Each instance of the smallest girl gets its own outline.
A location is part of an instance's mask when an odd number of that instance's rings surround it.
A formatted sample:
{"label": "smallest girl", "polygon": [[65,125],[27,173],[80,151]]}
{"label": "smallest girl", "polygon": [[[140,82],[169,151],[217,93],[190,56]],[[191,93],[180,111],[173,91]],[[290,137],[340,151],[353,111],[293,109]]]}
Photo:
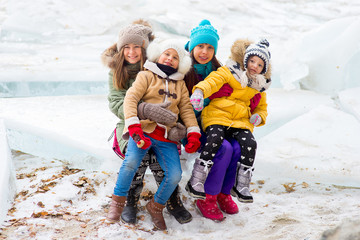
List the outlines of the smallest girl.
{"label": "smallest girl", "polygon": [[[206,143],[200,155],[200,159],[204,161],[211,161],[219,149],[225,138],[233,138],[238,142],[241,147],[241,154],[238,158],[236,177],[236,182],[234,186],[231,190],[231,194],[236,196],[240,202],[252,202],[253,200],[249,190],[249,185],[251,180],[257,147],[256,141],[252,133],[255,127],[260,127],[266,123],[267,113],[266,91],[270,86],[271,82],[270,73],[270,54],[268,41],[264,39],[256,43],[253,43],[246,39],[240,39],[235,41],[231,48],[231,55],[225,66],[219,68],[211,73],[206,79],[195,86],[191,101],[195,109],[202,110],[204,98],[210,96],[227,82],[234,91],[228,96],[214,99],[210,103],[202,112],[202,122],[203,128],[207,134]],[[199,209],[207,209],[206,205],[210,205],[211,198],[207,196],[205,200],[198,200],[197,205]],[[258,105],[253,110],[251,106],[251,101],[257,93],[261,95]],[[222,219],[220,213],[218,218]]]}
{"label": "smallest girl", "polygon": [[[183,43],[176,40],[162,40],[156,39],[147,47],[147,55],[148,59],[144,65],[145,71],[139,72],[134,83],[127,92],[125,97],[124,104],[125,128],[123,138],[129,138],[128,146],[125,158],[119,172],[114,192],[116,203],[118,213],[121,214],[128,194],[131,182],[144,156],[150,149],[154,152],[159,163],[164,172],[164,177],[155,194],[151,201],[146,204],[146,208],[150,214],[156,228],[162,230],[167,229],[162,212],[166,202],[177,186],[181,179],[182,171],[177,147],[177,143],[168,139],[168,133],[171,128],[175,127],[179,115],[186,128],[188,142],[185,146],[185,150],[189,153],[195,152],[200,147],[200,130],[189,98],[189,94],[184,80],[184,76],[189,70],[191,66],[191,59],[188,53],[183,49]],[[162,124],[147,119],[143,120],[139,120],[138,115],[138,103],[141,101],[153,104],[169,103],[168,109],[176,116],[175,122]]]}

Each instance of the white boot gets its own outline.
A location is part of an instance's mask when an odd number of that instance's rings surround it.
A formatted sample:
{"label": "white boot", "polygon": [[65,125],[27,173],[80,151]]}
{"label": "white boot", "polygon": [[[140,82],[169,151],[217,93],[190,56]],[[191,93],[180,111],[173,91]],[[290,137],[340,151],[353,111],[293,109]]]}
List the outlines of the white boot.
{"label": "white boot", "polygon": [[249,189],[253,171],[255,167],[251,167],[241,164],[239,164],[237,172],[236,181],[235,185],[234,186],[231,190],[231,195],[235,197],[237,197],[238,201],[246,203],[251,203],[253,202],[253,198],[251,194]]}
{"label": "white boot", "polygon": [[208,175],[213,164],[212,160],[205,160],[198,158],[196,158],[194,164],[191,177],[187,184],[185,188],[191,196],[195,197],[196,198],[201,198],[205,200],[206,196],[204,188],[204,184]]}

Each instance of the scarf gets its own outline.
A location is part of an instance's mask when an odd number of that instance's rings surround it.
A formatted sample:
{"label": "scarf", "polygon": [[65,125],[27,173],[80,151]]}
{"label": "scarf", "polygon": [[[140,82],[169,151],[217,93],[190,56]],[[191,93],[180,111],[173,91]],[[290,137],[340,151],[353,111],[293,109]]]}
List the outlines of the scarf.
{"label": "scarf", "polygon": [[204,80],[212,71],[212,64],[210,60],[208,63],[204,64],[194,64],[194,66],[196,73],[201,75]]}
{"label": "scarf", "polygon": [[125,85],[126,89],[127,89],[131,86],[133,82],[136,78],[137,74],[140,70],[140,61],[134,64],[133,64],[126,62],[126,67],[125,65],[128,75],[128,80]]}
{"label": "scarf", "polygon": [[140,61],[134,64],[128,63],[126,63],[127,72],[129,75],[129,79],[135,79],[137,74],[140,70]]}
{"label": "scarf", "polygon": [[246,87],[250,87],[259,91],[260,92],[262,92],[266,90],[270,87],[271,83],[271,79],[266,79],[263,74],[259,74],[251,75],[245,70],[245,71],[242,70],[240,64],[231,59],[227,59],[229,60],[226,63],[226,67],[228,67],[230,71],[236,80],[240,83],[243,88]]}
{"label": "scarf", "polygon": [[167,76],[169,76],[175,73],[176,72],[178,71],[174,68],[163,64],[156,63],[156,64],[160,70],[164,72]]}

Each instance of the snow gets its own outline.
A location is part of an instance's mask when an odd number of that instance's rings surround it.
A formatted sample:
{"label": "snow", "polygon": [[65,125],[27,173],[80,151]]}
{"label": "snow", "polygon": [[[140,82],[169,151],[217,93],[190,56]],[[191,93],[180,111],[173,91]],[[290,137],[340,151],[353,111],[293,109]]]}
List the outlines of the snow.
{"label": "snow", "polygon": [[[360,27],[360,3],[356,1],[295,1],[261,0],[240,2],[232,0],[219,4],[215,0],[174,2],[160,0],[128,2],[89,0],[70,1],[35,0],[30,3],[11,0],[0,0],[0,193],[0,238],[15,239],[66,239],[70,238],[85,239],[205,239],[320,239],[323,232],[350,220],[359,219],[360,175],[359,159],[360,151],[360,101],[357,97],[360,87]],[[139,214],[139,224],[136,228],[122,224],[107,225],[103,223],[121,162],[113,152],[108,139],[118,119],[108,110],[107,93],[108,69],[100,64],[100,53],[116,41],[119,28],[142,16],[152,23],[156,36],[175,37],[186,40],[192,28],[206,17],[218,29],[220,37],[218,58],[225,63],[231,45],[236,38],[244,37],[254,40],[265,37],[269,40],[273,66],[273,84],[268,93],[268,117],[266,126],[255,129],[258,148],[252,187],[255,201],[251,204],[238,203],[240,214],[226,216],[225,222],[217,223],[202,217],[194,207],[194,200],[184,191],[184,186],[190,176],[194,155],[182,154],[183,177],[180,184],[184,203],[194,217],[190,223],[181,225],[164,209],[168,232],[153,231],[150,217],[143,207]],[[140,206],[146,205],[146,198],[156,191],[156,185],[149,171]]]}
{"label": "snow", "polygon": [[0,119],[0,154],[2,158],[0,162],[0,188],[2,193],[0,199],[0,204],[1,208],[0,215],[0,219],[2,222],[5,218],[8,210],[11,206],[13,199],[15,196],[16,187],[15,189],[15,170],[13,165],[12,158],[6,134],[6,129],[4,123],[4,121]]}

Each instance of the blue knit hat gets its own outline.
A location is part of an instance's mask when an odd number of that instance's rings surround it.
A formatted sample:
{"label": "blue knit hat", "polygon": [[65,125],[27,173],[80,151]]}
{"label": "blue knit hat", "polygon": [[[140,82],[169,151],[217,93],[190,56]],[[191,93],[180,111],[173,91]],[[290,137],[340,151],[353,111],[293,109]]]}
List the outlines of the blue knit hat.
{"label": "blue knit hat", "polygon": [[209,21],[205,19],[200,22],[199,26],[196,27],[191,30],[190,41],[189,40],[185,46],[185,49],[190,52],[192,51],[194,47],[198,45],[198,44],[205,43],[209,44],[213,46],[216,54],[218,45],[219,35],[217,34],[217,30],[211,25],[210,21]]}

